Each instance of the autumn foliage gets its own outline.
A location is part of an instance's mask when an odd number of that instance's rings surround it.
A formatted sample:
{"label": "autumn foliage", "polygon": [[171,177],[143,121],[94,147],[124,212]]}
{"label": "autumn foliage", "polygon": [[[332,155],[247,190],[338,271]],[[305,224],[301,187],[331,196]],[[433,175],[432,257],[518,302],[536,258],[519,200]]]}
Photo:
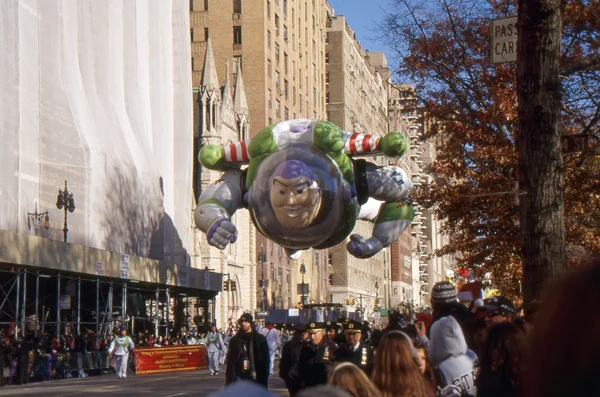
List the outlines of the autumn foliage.
{"label": "autumn foliage", "polygon": [[[442,231],[450,236],[450,243],[436,254],[460,253],[459,265],[480,278],[489,272],[495,286],[504,294],[518,299],[521,274],[518,174],[518,161],[516,145],[517,119],[516,64],[492,64],[490,58],[491,19],[516,15],[515,2],[471,0],[421,2],[409,0],[395,0],[387,15],[383,28],[385,40],[396,50],[399,65],[396,82],[414,84],[417,98],[415,105],[424,113],[428,127],[424,139],[433,139],[438,143],[437,158],[429,167],[434,181],[415,190],[415,201],[445,221]],[[565,154],[563,168],[556,171],[564,173],[566,180],[565,205],[565,220],[568,261],[574,266],[589,257],[600,255],[600,157],[599,153],[600,87],[600,1],[566,1],[563,16],[563,53],[560,66],[563,71],[563,134],[589,134],[591,150],[584,152]]]}

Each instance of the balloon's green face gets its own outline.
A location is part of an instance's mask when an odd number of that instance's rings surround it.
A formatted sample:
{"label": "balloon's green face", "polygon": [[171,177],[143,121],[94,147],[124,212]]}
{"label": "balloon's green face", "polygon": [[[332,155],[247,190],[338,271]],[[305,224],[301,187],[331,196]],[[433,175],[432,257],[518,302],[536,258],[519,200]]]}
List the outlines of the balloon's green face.
{"label": "balloon's green face", "polygon": [[302,229],[308,227],[314,219],[320,208],[321,202],[321,192],[317,183],[304,176],[288,179],[278,176],[273,179],[270,194],[270,199],[276,218],[285,228],[292,229]]}

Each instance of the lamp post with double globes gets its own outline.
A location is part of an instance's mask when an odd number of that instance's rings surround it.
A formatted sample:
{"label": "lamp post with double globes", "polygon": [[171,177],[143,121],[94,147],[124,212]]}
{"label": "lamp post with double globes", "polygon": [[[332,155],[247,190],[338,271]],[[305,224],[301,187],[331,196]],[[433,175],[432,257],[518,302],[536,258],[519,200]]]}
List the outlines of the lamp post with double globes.
{"label": "lamp post with double globes", "polygon": [[305,293],[306,289],[304,277],[306,273],[306,267],[304,263],[304,261],[303,259],[300,268],[300,272],[302,276],[301,292],[302,302],[303,305],[306,304],[305,297]]}
{"label": "lamp post with double globes", "polygon": [[67,185],[67,181],[65,181],[65,186],[64,191],[60,189],[57,198],[57,208],[60,210],[64,208],[64,227],[63,229],[64,241],[66,244],[68,237],[68,212],[74,213],[76,207],[75,206],[73,194],[68,191]]}

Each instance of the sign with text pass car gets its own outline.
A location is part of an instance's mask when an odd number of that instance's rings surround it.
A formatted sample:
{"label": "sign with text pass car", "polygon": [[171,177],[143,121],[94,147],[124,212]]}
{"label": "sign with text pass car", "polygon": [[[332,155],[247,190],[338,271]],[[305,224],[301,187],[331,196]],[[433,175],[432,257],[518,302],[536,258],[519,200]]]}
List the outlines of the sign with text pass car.
{"label": "sign with text pass car", "polygon": [[508,18],[497,19],[492,21],[492,38],[491,43],[492,63],[516,62],[517,58],[517,17],[510,17]]}

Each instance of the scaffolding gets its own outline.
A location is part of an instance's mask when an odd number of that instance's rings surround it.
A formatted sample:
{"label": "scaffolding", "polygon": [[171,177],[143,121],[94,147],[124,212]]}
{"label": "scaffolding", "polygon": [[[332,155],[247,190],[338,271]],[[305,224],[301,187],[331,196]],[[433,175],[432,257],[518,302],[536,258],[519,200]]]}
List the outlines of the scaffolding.
{"label": "scaffolding", "polygon": [[16,329],[16,333],[20,336],[46,334],[58,336],[93,331],[97,339],[108,337],[123,324],[131,334],[138,332],[146,332],[167,337],[174,333],[207,326],[214,317],[214,300],[216,292],[192,288],[143,282],[132,280],[63,272],[52,269],[0,264],[0,327]]}

